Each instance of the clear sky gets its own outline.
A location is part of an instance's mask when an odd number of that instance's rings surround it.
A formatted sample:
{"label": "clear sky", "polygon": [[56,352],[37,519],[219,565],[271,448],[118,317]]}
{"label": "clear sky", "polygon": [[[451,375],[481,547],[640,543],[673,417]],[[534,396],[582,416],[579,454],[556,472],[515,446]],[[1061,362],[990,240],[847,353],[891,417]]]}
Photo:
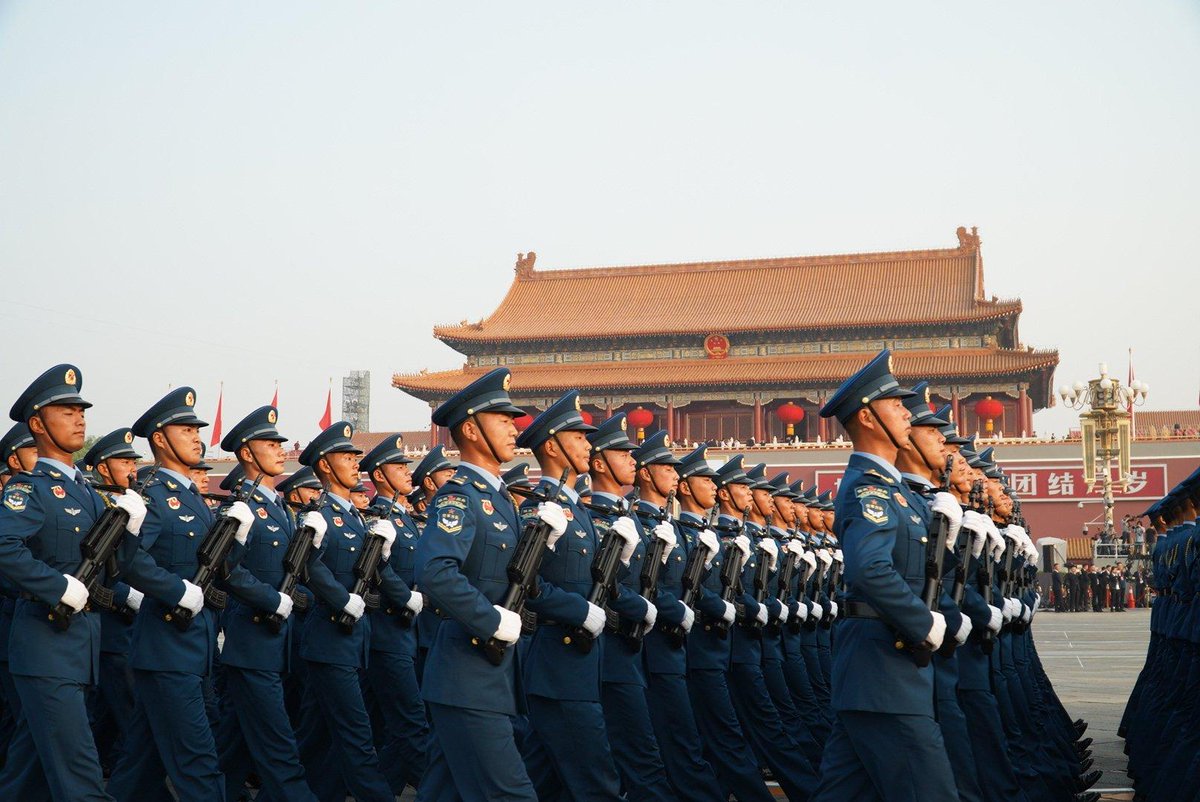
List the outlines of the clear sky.
{"label": "clear sky", "polygon": [[[510,284],[515,253],[535,249],[544,268],[955,246],[955,227],[977,225],[983,238],[988,293],[1024,299],[1021,335],[1027,344],[1062,350],[1056,384],[1089,378],[1103,359],[1123,378],[1130,346],[1154,408],[1195,407],[1200,386],[1196,311],[1200,287],[1200,4],[1190,0],[969,3],[481,3],[303,2],[103,3],[0,0],[0,309],[7,333],[0,369],[2,409],[41,370],[62,360],[82,367],[93,433],[129,423],[172,385],[192,384],[202,413],[211,416],[223,380],[226,424],[269,399],[279,379],[282,432],[305,442],[316,432],[328,386],[351,369],[372,370],[372,429],[426,427],[428,408],[389,387],[392,372],[456,367],[463,358],[431,337],[432,325],[488,315]],[[1038,429],[1065,432],[1072,417],[1060,409],[1038,414]],[[596,314],[617,314],[624,303],[667,303],[666,299],[600,298]]]}

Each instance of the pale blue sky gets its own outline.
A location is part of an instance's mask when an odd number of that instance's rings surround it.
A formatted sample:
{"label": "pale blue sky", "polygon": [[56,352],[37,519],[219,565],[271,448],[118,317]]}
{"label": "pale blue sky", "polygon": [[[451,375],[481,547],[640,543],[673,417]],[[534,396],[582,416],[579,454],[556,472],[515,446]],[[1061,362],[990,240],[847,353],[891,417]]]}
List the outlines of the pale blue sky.
{"label": "pale blue sky", "polygon": [[[56,361],[75,361],[84,371],[93,432],[127,424],[172,384],[197,387],[201,412],[211,415],[223,379],[226,423],[270,399],[276,377],[281,383],[281,430],[303,441],[314,435],[329,379],[356,368],[373,371],[372,429],[427,426],[428,409],[389,387],[391,372],[455,367],[462,358],[432,338],[432,325],[488,315],[510,283],[515,253],[534,249],[543,268],[953,246],[956,226],[980,226],[990,293],[1024,298],[1021,335],[1028,344],[1062,349],[1057,383],[1088,377],[1103,358],[1123,377],[1130,345],[1156,408],[1194,407],[1200,390],[1200,352],[1195,338],[1200,242],[1200,5],[1193,1],[945,3],[375,3],[305,2],[103,3],[0,0],[0,265],[7,284],[0,305],[8,331],[0,371],[0,399],[12,399],[35,374]],[[1037,417],[1038,428],[1065,431],[1070,417],[1058,409]]]}

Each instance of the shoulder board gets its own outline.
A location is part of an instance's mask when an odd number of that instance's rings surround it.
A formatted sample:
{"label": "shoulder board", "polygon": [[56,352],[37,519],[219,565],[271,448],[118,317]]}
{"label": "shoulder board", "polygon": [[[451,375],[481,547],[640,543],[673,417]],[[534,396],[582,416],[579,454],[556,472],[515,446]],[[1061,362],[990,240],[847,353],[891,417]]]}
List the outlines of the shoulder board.
{"label": "shoulder board", "polygon": [[468,482],[468,477],[461,473],[456,473],[446,481],[458,485],[464,485]]}
{"label": "shoulder board", "polygon": [[478,490],[483,491],[488,491],[489,487],[486,483],[478,481],[472,481],[472,483]]}
{"label": "shoulder board", "polygon": [[871,468],[864,471],[864,475],[869,475],[877,477],[888,484],[894,484],[895,480],[891,477],[878,471],[873,468]]}

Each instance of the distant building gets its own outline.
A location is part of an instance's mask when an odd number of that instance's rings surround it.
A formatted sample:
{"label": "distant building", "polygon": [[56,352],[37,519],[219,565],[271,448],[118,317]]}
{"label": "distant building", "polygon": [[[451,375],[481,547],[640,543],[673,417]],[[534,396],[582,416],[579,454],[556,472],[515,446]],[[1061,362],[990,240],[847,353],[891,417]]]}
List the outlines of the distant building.
{"label": "distant building", "polygon": [[666,428],[675,440],[784,440],[787,428],[777,411],[786,404],[804,411],[794,430],[800,440],[829,442],[843,432],[837,422],[821,420],[817,412],[837,385],[885,345],[895,351],[895,372],[902,381],[930,380],[933,402],[951,403],[963,432],[987,429],[974,406],[990,397],[1000,405],[992,426],[1010,437],[1032,432],[1032,413],[1053,403],[1052,379],[1059,353],[1023,346],[1017,333],[1022,302],[986,296],[979,236],[960,227],[958,248],[565,270],[535,270],[535,253],[519,255],[512,284],[494,313],[479,322],[436,327],[433,335],[467,357],[460,370],[394,375],[393,386],[433,405],[500,364],[513,370],[511,396],[532,413],[542,409],[568,389],[579,388],[584,409],[597,419],[642,408],[652,421],[644,428]]}

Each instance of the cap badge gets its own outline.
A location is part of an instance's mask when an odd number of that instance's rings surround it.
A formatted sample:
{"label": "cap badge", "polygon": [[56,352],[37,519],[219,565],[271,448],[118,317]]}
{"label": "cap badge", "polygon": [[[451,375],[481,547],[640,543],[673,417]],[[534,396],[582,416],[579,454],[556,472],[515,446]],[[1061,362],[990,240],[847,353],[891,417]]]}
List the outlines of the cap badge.
{"label": "cap badge", "polygon": [[625,418],[623,417],[620,421],[620,427],[622,431],[627,431],[627,422]]}
{"label": "cap badge", "polygon": [[124,436],[124,442],[127,444],[132,444],[134,437],[132,431],[127,431]]}
{"label": "cap badge", "polygon": [[403,449],[403,436],[397,436],[395,443],[395,447],[398,449]]}
{"label": "cap badge", "polygon": [[277,415],[276,410],[272,409],[268,411],[267,418],[268,423],[273,424],[277,423]]}
{"label": "cap badge", "polygon": [[574,400],[575,409],[578,411],[581,410],[581,403],[579,398],[577,394]]}
{"label": "cap badge", "polygon": [[77,384],[77,375],[75,369],[68,369],[65,374],[64,379],[64,384],[74,386]]}
{"label": "cap badge", "polygon": [[351,438],[351,427],[348,423],[344,428],[343,433],[346,438]]}
{"label": "cap badge", "polygon": [[195,397],[193,392],[190,391],[185,394],[185,405],[190,406],[194,406],[195,402]]}
{"label": "cap badge", "polygon": [[505,392],[509,391],[511,384],[511,374],[505,374],[502,381],[502,388]]}

